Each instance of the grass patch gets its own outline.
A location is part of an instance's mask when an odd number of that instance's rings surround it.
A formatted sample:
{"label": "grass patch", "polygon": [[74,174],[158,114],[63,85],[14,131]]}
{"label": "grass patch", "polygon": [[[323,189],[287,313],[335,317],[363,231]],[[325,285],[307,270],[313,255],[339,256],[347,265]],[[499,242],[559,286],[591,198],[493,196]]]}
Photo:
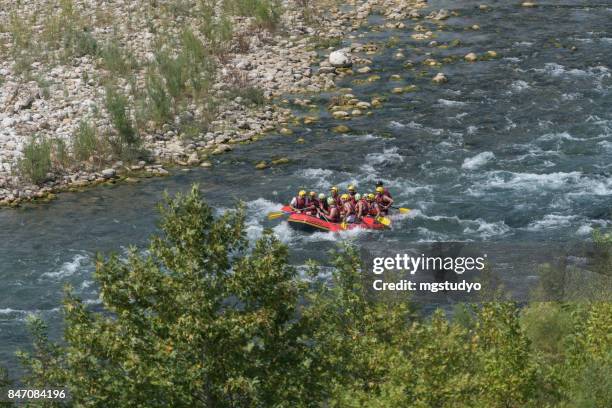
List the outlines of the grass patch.
{"label": "grass patch", "polygon": [[233,100],[239,97],[242,99],[242,104],[247,105],[254,105],[259,106],[264,105],[266,100],[264,96],[263,90],[259,88],[251,86],[244,87],[234,87],[229,90],[228,94],[228,98]]}
{"label": "grass patch", "polygon": [[162,78],[153,71],[148,71],[146,78],[146,93],[149,102],[148,109],[150,118],[158,124],[162,124],[170,120],[172,116],[172,101],[165,88]]}
{"label": "grass patch", "polygon": [[82,120],[79,124],[79,126],[73,134],[72,139],[73,154],[74,158],[80,161],[87,161],[98,151],[99,143],[95,128],[86,121]]}
{"label": "grass patch", "polygon": [[117,40],[113,40],[109,42],[102,48],[101,53],[104,68],[111,72],[111,73],[123,76],[127,76],[137,65],[137,64],[133,56],[128,56],[124,50],[120,46]]}
{"label": "grass patch", "polygon": [[228,12],[240,16],[253,17],[256,28],[272,31],[278,27],[282,13],[282,5],[280,1],[276,0],[227,0],[224,4]]}
{"label": "grass patch", "polygon": [[109,114],[111,122],[117,133],[116,137],[110,140],[110,146],[115,156],[126,161],[132,161],[138,158],[142,155],[141,147],[142,143],[137,131],[133,125],[127,98],[112,87],[108,86],[106,90],[105,106]]}
{"label": "grass patch", "polygon": [[329,37],[313,36],[312,39],[313,45],[315,49],[321,49],[338,48],[342,43],[342,37]]}
{"label": "grass patch", "polygon": [[40,184],[48,179],[48,174],[52,169],[52,160],[51,156],[52,148],[52,142],[45,137],[33,136],[29,142],[25,146],[23,150],[23,156],[18,163],[18,168],[22,176],[26,177],[30,181],[35,184]]}

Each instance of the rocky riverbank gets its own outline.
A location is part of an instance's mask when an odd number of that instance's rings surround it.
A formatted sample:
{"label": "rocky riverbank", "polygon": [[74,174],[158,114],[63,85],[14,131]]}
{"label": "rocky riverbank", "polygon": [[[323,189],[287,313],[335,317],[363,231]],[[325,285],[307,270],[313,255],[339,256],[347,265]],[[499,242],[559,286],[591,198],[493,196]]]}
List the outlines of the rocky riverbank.
{"label": "rocky riverbank", "polygon": [[[137,128],[149,157],[129,162],[112,157],[91,157],[87,160],[54,167],[43,181],[35,185],[21,174],[18,164],[32,135],[52,138],[71,152],[75,133],[85,118],[92,123],[96,134],[104,137],[118,133],[104,104],[109,77],[116,76],[96,55],[72,55],[66,59],[29,57],[25,71],[17,48],[28,42],[19,36],[29,36],[31,42],[50,28],[43,23],[29,27],[20,27],[15,16],[30,16],[29,20],[46,22],[39,14],[53,11],[43,0],[26,0],[0,12],[0,52],[10,58],[3,58],[0,67],[0,205],[14,205],[26,200],[50,198],[57,191],[84,187],[91,184],[113,182],[121,178],[131,181],[141,176],[163,176],[168,165],[209,167],[209,156],[232,150],[232,144],[253,141],[269,130],[291,135],[290,125],[299,123],[290,109],[277,102],[280,95],[304,93],[304,98],[295,98],[293,102],[304,105],[309,103],[307,94],[334,89],[336,80],[354,72],[365,73],[371,71],[368,55],[376,52],[376,45],[359,43],[356,35],[351,33],[363,25],[372,13],[379,13],[385,17],[383,28],[405,29],[404,19],[439,21],[451,16],[445,9],[426,15],[422,10],[427,4],[420,0],[375,0],[353,1],[342,4],[335,2],[284,2],[277,28],[272,29],[255,28],[256,18],[231,16],[232,35],[226,52],[216,57],[217,71],[210,95],[220,104],[205,128],[187,133],[185,123],[201,123],[209,113],[206,109],[207,102],[189,99],[172,112],[172,119],[163,124],[145,121]],[[72,4],[89,23],[87,35],[99,44],[116,43],[129,53],[135,67],[128,76],[112,78],[127,96],[132,117],[138,113],[137,94],[147,79],[147,66],[156,59],[156,39],[161,31],[178,38],[181,34],[180,27],[197,27],[199,23],[188,10],[181,12],[165,7],[152,8],[150,3],[121,1],[110,4],[80,0]],[[347,118],[365,113],[380,100],[360,101],[346,91],[332,109],[334,118]],[[264,99],[258,103],[246,103],[245,96],[232,94],[232,90],[247,87],[260,90]],[[433,33],[417,24],[413,36],[428,41]],[[441,73],[432,80],[442,83],[447,79]],[[60,162],[58,151],[54,150],[53,163]],[[302,122],[308,124],[317,118],[305,117]],[[340,45],[342,40],[349,44],[344,49]]]}

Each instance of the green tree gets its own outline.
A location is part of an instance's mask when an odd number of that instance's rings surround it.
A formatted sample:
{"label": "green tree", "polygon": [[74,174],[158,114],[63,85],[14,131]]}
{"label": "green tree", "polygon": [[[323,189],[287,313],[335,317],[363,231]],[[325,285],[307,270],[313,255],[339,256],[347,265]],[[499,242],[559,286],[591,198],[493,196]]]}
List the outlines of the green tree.
{"label": "green tree", "polygon": [[242,207],[216,218],[194,185],[189,194],[168,198],[160,206],[160,233],[152,238],[147,252],[131,249],[127,258],[98,256],[95,278],[99,284],[103,310],[94,313],[68,289],[64,305],[65,321],[64,343],[60,346],[49,342],[41,319],[30,320],[34,341],[32,351],[19,353],[27,374],[22,381],[30,387],[68,387],[73,399],[68,406],[133,407],[413,407],[418,408],[485,407],[502,408],[535,407],[612,407],[610,380],[612,376],[612,302],[532,304],[523,309],[514,303],[498,301],[462,307],[457,319],[449,319],[440,309],[429,316],[420,315],[409,301],[393,294],[376,299],[369,293],[356,247],[345,246],[332,254],[333,271],[329,279],[312,263],[306,280],[290,265],[288,249],[268,232],[251,245],[245,237],[245,213]]}
{"label": "green tree", "polygon": [[[8,375],[5,369],[1,366],[0,367],[0,390],[4,390],[9,387],[11,383],[9,380]],[[4,408],[8,408],[14,405],[12,403],[0,401],[0,407]]]}
{"label": "green tree", "polygon": [[195,186],[189,194],[166,199],[160,207],[162,234],[152,238],[148,253],[142,254],[133,247],[125,261],[115,255],[98,258],[96,274],[105,311],[101,314],[90,311],[69,290],[64,307],[66,325],[63,348],[51,347],[36,334],[42,324],[35,322],[35,354],[22,353],[22,359],[29,372],[27,384],[62,383],[69,387],[75,405],[126,407],[130,406],[277,407],[313,406],[320,397],[311,391],[318,376],[306,362],[310,347],[306,339],[308,319],[297,319],[301,307],[299,301],[303,286],[296,278],[296,270],[288,264],[288,250],[267,232],[248,253],[244,232],[244,212],[241,208],[215,219],[211,208],[202,201],[198,190]]}

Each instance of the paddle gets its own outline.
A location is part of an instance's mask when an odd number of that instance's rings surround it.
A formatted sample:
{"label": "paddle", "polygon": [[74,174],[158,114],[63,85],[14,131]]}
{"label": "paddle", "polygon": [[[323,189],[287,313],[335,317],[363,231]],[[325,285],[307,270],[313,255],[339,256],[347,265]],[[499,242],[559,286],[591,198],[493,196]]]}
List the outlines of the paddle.
{"label": "paddle", "polygon": [[389,218],[382,216],[380,216],[375,218],[378,222],[386,226],[388,226],[391,224],[391,220]]}
{"label": "paddle", "polygon": [[282,211],[276,211],[274,212],[270,212],[267,217],[268,217],[269,220],[273,220],[281,217],[285,215],[286,215],[286,213]]}
{"label": "paddle", "polygon": [[391,208],[398,209],[400,213],[401,214],[405,214],[411,211],[411,209],[407,208],[398,207],[394,206],[391,206]]}

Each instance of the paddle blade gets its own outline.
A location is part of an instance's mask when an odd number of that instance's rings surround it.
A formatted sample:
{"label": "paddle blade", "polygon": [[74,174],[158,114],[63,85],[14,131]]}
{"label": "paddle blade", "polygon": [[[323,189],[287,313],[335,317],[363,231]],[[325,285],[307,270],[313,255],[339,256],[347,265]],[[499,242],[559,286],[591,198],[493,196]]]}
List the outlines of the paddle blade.
{"label": "paddle blade", "polygon": [[401,214],[405,214],[410,212],[412,210],[408,208],[399,208],[400,215]]}
{"label": "paddle blade", "polygon": [[389,226],[391,224],[391,220],[389,218],[380,216],[382,217],[377,217],[376,220],[380,223],[386,226]]}
{"label": "paddle blade", "polygon": [[272,212],[268,214],[268,219],[271,220],[279,218],[285,215],[285,213],[281,211],[277,212]]}
{"label": "paddle blade", "polygon": [[342,222],[340,225],[343,230],[346,230],[348,228],[348,224],[346,222]]}

